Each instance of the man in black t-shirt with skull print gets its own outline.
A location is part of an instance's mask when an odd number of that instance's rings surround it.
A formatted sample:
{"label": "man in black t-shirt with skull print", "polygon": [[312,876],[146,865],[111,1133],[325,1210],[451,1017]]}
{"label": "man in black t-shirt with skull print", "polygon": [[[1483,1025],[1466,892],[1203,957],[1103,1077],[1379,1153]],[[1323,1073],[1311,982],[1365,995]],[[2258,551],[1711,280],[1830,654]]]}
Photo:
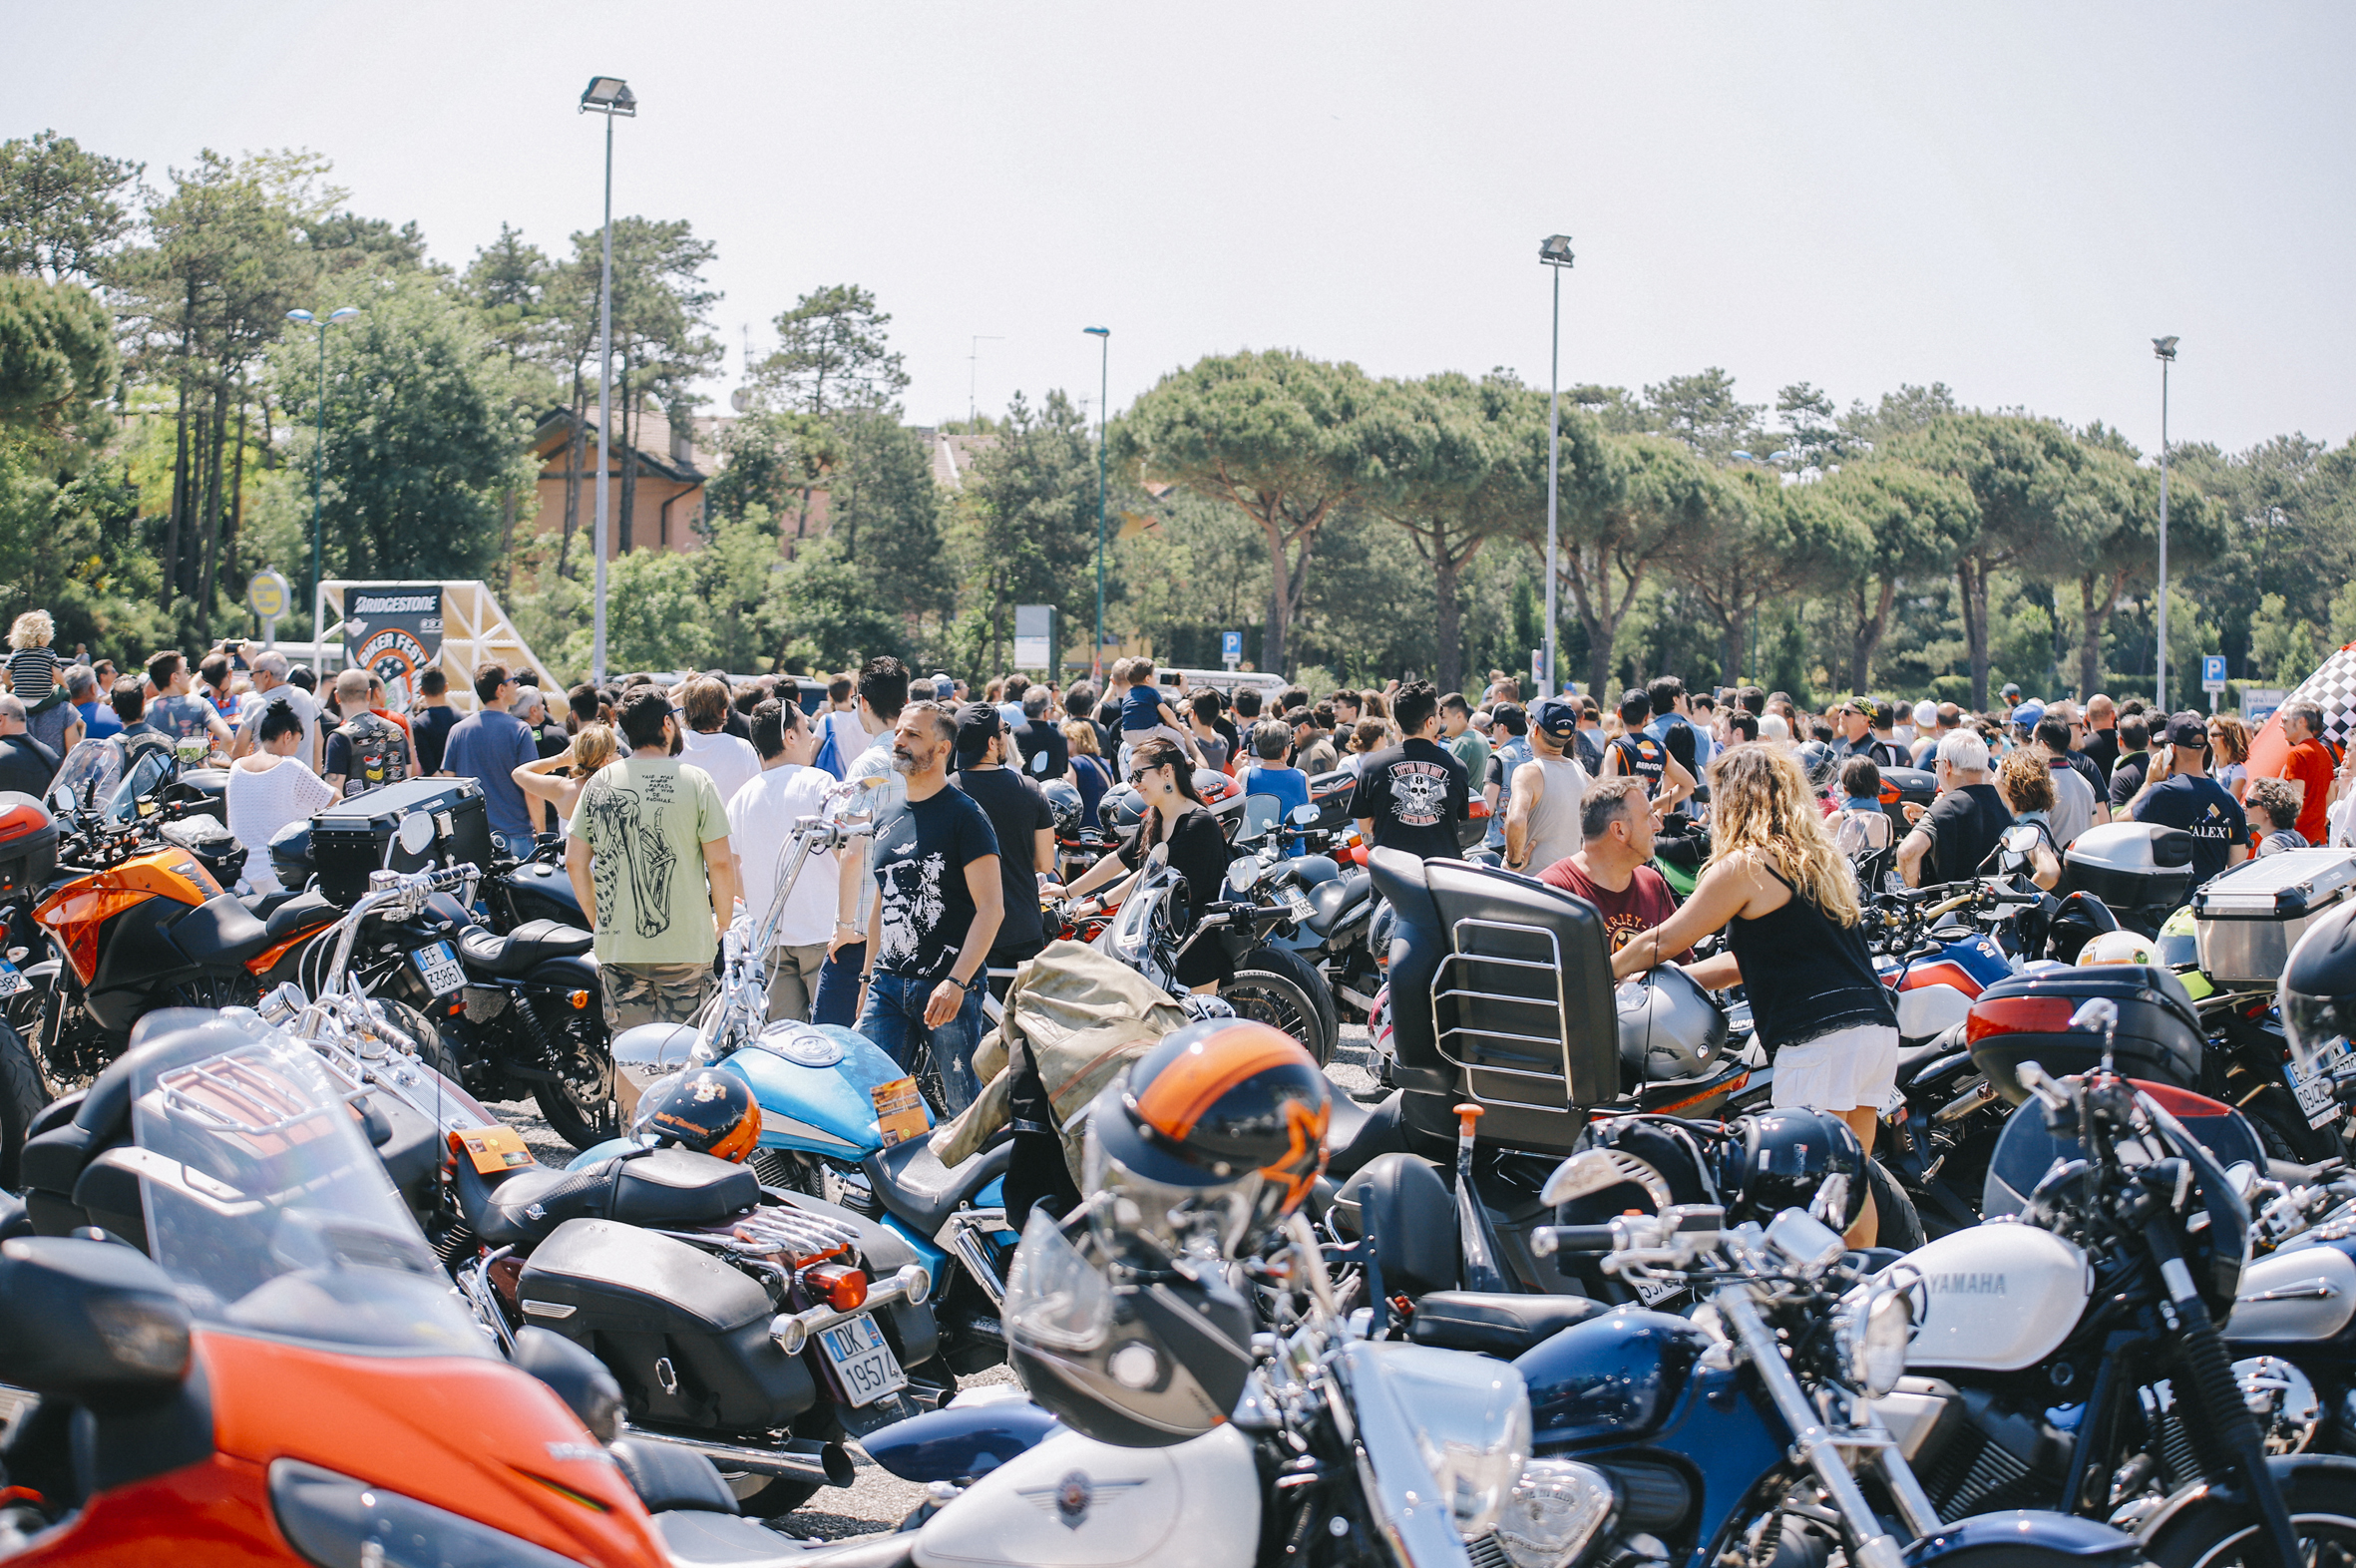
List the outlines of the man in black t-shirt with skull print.
{"label": "man in black t-shirt with skull print", "polygon": [[1400,688],[1392,700],[1392,716],[1405,738],[1400,745],[1365,757],[1352,798],[1351,812],[1367,845],[1403,850],[1424,859],[1461,857],[1455,824],[1468,817],[1469,780],[1463,764],[1438,743],[1438,692],[1428,681],[1413,681]]}

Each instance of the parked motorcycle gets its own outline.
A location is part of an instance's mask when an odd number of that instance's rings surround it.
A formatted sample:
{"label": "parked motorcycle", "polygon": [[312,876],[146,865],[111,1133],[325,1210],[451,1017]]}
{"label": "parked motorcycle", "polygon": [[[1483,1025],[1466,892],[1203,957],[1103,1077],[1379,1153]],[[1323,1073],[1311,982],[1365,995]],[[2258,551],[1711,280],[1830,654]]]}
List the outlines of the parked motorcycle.
{"label": "parked motorcycle", "polygon": [[0,1199],[0,1378],[41,1395],[0,1451],[0,1557],[28,1563],[589,1563],[654,1567],[666,1560],[640,1503],[606,1452],[548,1384],[493,1355],[395,1198],[344,1092],[312,1051],[246,1018],[158,1031],[102,1073],[81,1118],[52,1133],[52,1163],[78,1165],[67,1197],[80,1219],[146,1249],[55,1234],[28,1237],[25,1210]]}

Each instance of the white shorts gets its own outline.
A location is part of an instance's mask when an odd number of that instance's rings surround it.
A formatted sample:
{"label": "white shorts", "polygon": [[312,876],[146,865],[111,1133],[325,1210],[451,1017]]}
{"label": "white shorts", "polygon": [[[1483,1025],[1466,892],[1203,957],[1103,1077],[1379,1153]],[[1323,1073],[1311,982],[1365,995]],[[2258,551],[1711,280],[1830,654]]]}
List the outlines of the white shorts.
{"label": "white shorts", "polygon": [[1840,1113],[1863,1106],[1881,1111],[1892,1094],[1900,1044],[1898,1030],[1887,1025],[1861,1025],[1834,1031],[1774,1052],[1770,1102],[1777,1108],[1798,1107]]}

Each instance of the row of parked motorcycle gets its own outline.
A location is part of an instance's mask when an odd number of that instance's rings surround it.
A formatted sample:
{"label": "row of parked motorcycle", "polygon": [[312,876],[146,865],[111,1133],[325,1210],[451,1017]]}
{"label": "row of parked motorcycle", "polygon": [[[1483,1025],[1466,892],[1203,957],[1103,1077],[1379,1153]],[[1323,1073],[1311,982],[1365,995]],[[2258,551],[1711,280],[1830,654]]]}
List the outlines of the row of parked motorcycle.
{"label": "row of parked motorcycle", "polygon": [[[812,1560],[1011,1562],[1609,1562],[2280,1560],[2356,1547],[2345,1341],[2356,1303],[2351,1187],[2334,1168],[2289,1165],[2245,1114],[2187,1085],[2146,1076],[2130,993],[2183,985],[2164,966],[2075,967],[2017,949],[2019,930],[1975,931],[2005,962],[1959,1020],[1995,1091],[1984,1207],[2017,1222],[1960,1227],[1915,1253],[1846,1251],[1838,1234],[1890,1176],[1830,1119],[1737,1104],[1766,1065],[1721,1065],[1722,1089],[1668,1108],[1645,1038],[1697,1015],[1671,976],[1615,993],[1595,912],[1562,894],[1482,866],[1372,854],[1367,886],[1384,909],[1389,1094],[1374,1108],[1333,1100],[1327,1177],[1262,1253],[1175,1273],[1242,1303],[1244,1356],[1157,1341],[1163,1371],[1106,1352],[1086,1397],[1048,1393],[1052,1407],[954,1402],[955,1376],[1075,1324],[1089,1276],[1141,1300],[1176,1280],[1064,1255],[1052,1225],[1016,1240],[1002,1222],[1003,1143],[944,1168],[905,1070],[851,1032],[765,1021],[764,932],[731,933],[719,995],[693,1027],[655,1026],[614,1043],[620,1072],[735,1078],[763,1110],[745,1163],[631,1139],[542,1168],[362,974],[374,934],[476,902],[472,866],[402,873],[443,842],[429,811],[394,824],[367,890],[322,931],[314,984],[272,992],[258,1011],[153,1011],[134,1021],[121,1056],[39,1114],[0,1271],[0,1379],[44,1394],[6,1448],[25,1552],[156,1551],[156,1519],[198,1496],[242,1555],[339,1562],[499,1560]],[[752,1522],[848,1478],[848,1440],[938,1494],[894,1537],[814,1552]],[[2027,898],[2003,865],[1969,889],[1882,903],[1902,965],[1959,939],[1941,923]],[[1234,1394],[1226,1420],[1141,1451],[1134,1415],[1187,1364]],[[1099,954],[1203,938],[1135,898],[1096,934]],[[861,832],[854,794],[797,829],[781,879]],[[2040,1028],[1971,1032],[1970,1016],[2026,985]],[[330,1396],[345,1429],[314,1430]]]}

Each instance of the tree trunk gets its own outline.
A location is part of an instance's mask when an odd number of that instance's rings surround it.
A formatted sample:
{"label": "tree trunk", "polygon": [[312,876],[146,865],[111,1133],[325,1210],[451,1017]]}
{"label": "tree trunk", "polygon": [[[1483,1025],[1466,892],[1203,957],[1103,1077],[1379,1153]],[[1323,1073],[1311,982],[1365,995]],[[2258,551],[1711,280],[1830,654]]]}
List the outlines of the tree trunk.
{"label": "tree trunk", "polygon": [[1437,595],[1435,683],[1442,693],[1460,690],[1463,664],[1461,644],[1461,608],[1458,597],[1460,566],[1446,546],[1443,533],[1433,559]]}
{"label": "tree trunk", "polygon": [[223,470],[227,431],[226,386],[224,382],[215,386],[207,459],[199,570],[196,595],[197,641],[200,645],[209,646],[222,509],[224,495]]}
{"label": "tree trunk", "polygon": [[[185,359],[181,373],[176,421],[176,452],[163,581],[163,608],[169,611],[174,600],[180,567],[181,532],[186,510],[186,472],[189,442],[189,392]],[[184,356],[188,345],[184,338]]]}
{"label": "tree trunk", "polygon": [[2106,586],[2108,591],[2098,598],[2096,591],[2096,575],[2090,573],[2079,580],[2082,609],[2079,654],[2079,701],[2083,704],[2101,685],[2101,644],[2124,584],[2124,574],[2116,575]]}
{"label": "tree trunk", "polygon": [[1741,664],[1744,638],[1752,613],[1750,606],[1739,604],[1724,627],[1725,640],[1722,646],[1721,684],[1741,685]]}
{"label": "tree trunk", "polygon": [[577,360],[570,407],[571,427],[567,445],[565,505],[561,534],[558,574],[560,578],[570,575],[570,549],[580,524],[583,466],[586,450],[586,419],[584,378]]}
{"label": "tree trunk", "polygon": [[1852,637],[1851,691],[1862,694],[1869,689],[1870,661],[1885,631],[1896,588],[1896,578],[1884,578],[1879,582],[1875,607],[1870,614],[1862,612],[1863,589],[1858,592],[1860,614]]}
{"label": "tree trunk", "polygon": [[1985,711],[1987,707],[1990,656],[1987,644],[1987,572],[1978,557],[1967,554],[1959,561],[1957,569],[1969,662],[1972,706],[1975,711]]}
{"label": "tree trunk", "polygon": [[512,580],[513,537],[519,508],[517,493],[512,489],[503,492],[503,502],[499,573],[500,588],[503,596],[509,591]]}
{"label": "tree trunk", "polygon": [[246,446],[248,403],[247,389],[241,383],[239,389],[237,431],[234,444],[235,461],[228,518],[223,546],[223,580],[233,587],[240,578],[238,550],[242,515],[242,479]]}
{"label": "tree trunk", "polygon": [[1291,598],[1286,542],[1273,517],[1262,518],[1263,531],[1271,554],[1272,576],[1268,623],[1264,631],[1261,664],[1262,669],[1290,675],[1286,660]]}
{"label": "tree trunk", "polygon": [[616,538],[612,553],[617,558],[628,554],[633,548],[633,515],[634,493],[637,474],[637,422],[630,385],[630,371],[625,369],[621,382],[623,401],[620,499],[617,514]]}

